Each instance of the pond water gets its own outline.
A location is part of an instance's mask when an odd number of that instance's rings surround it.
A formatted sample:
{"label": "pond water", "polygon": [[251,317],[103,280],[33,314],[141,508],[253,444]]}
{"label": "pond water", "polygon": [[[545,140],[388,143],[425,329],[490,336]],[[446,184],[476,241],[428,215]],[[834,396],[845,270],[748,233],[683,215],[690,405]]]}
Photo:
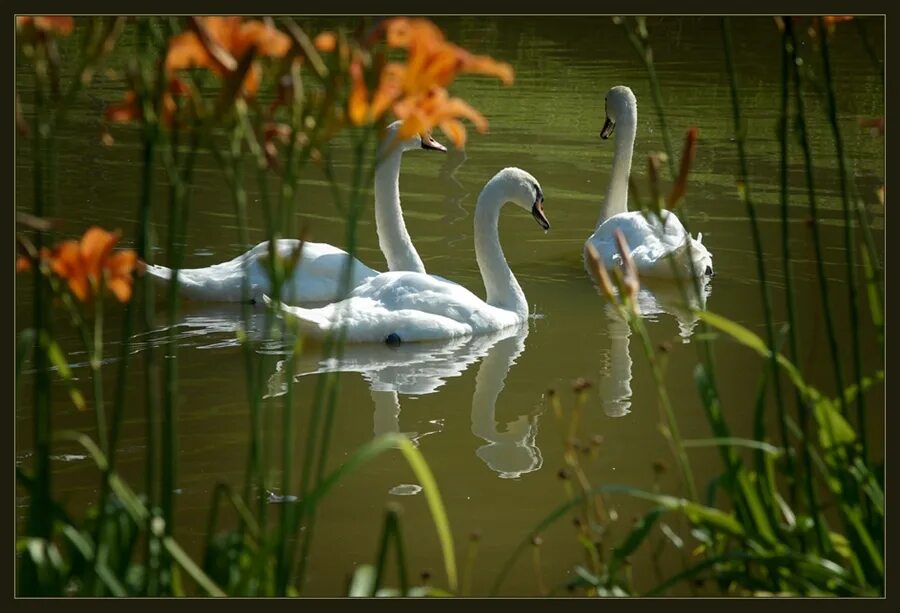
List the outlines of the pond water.
{"label": "pond water", "polygon": [[[679,492],[675,466],[660,427],[661,414],[648,362],[640,346],[598,295],[582,266],[582,243],[594,228],[608,179],[614,143],[600,140],[605,93],[613,84],[630,85],[640,105],[633,175],[646,194],[646,154],[664,148],[646,73],[621,29],[608,18],[459,18],[436,19],[449,39],[470,50],[510,62],[517,72],[512,88],[482,77],[461,77],[451,90],[483,112],[490,121],[489,134],[470,133],[465,153],[409,152],[403,159],[401,190],[408,228],[428,270],[483,293],[472,242],[473,206],[483,183],[504,166],[520,166],[540,180],[552,229],[547,233],[511,206],[502,213],[500,232],[504,252],[535,313],[527,327],[488,337],[421,346],[346,348],[328,465],[332,469],[374,435],[390,431],[410,433],[436,475],[462,559],[470,532],[481,533],[471,593],[486,594],[504,560],[532,527],[567,498],[556,472],[563,466],[563,431],[546,402],[547,389],[558,389],[565,404],[572,405],[571,381],[583,377],[592,383],[580,434],[603,436],[598,460],[589,464],[591,482],[653,487],[656,459],[668,466],[658,485],[666,492]],[[699,143],[687,194],[691,226],[713,253],[716,273],[708,289],[706,308],[765,334],[749,224],[735,186],[737,167],[729,91],[717,18],[668,18],[648,20],[668,123],[677,149],[686,128],[699,127]],[[239,308],[185,303],[179,328],[178,483],[176,536],[195,557],[202,545],[211,494],[218,481],[242,487],[250,427],[242,353],[233,338]],[[365,466],[331,492],[320,509],[306,595],[341,595],[354,566],[374,560],[386,502],[400,503],[410,569],[429,570],[438,584],[443,583],[439,545],[420,486],[399,453],[389,454]],[[60,232],[76,237],[91,223],[123,230],[126,246],[135,229],[140,158],[135,132],[115,128],[116,144],[107,148],[99,140],[101,106],[120,97],[121,83],[102,73],[74,111],[60,142]],[[780,98],[779,34],[771,18],[734,18],[733,31],[741,99],[746,118],[752,195],[756,203],[777,322],[784,321],[776,128]],[[884,116],[882,79],[851,24],[840,24],[832,43],[841,124],[851,169],[870,212],[876,244],[883,245],[883,212],[874,195],[884,178],[883,139],[858,126],[858,118]],[[654,345],[668,344],[666,383],[683,438],[702,438],[711,435],[691,374],[697,361],[696,327],[670,286],[653,287],[643,302],[647,325]],[[802,160],[796,141],[792,141],[791,207],[792,247],[802,366],[811,381],[834,394],[810,234]],[[840,195],[832,142],[822,99],[811,93],[808,108],[826,263],[840,345],[850,346]],[[240,254],[230,195],[211,158],[202,157],[193,199],[184,266],[200,268]],[[720,389],[727,418],[736,435],[749,435],[753,400],[764,363],[750,351],[724,339],[714,345]],[[345,227],[320,173],[311,167],[302,178],[298,227],[306,223],[314,240],[343,245]],[[133,359],[128,384],[136,403],[125,418],[119,469],[139,487],[145,462],[142,359]],[[99,480],[91,462],[62,447],[55,468],[54,490],[74,514],[95,499]],[[583,556],[571,523],[562,522],[543,535],[542,565],[546,585],[557,585]],[[299,359],[295,398],[298,474],[313,390],[326,365],[312,348]],[[268,443],[274,458],[281,441],[279,394],[284,383],[283,355],[259,354],[268,371]],[[29,463],[31,378],[25,377],[16,416],[17,461]],[[374,212],[367,206],[358,229],[359,257],[374,268],[385,269],[374,231]],[[61,387],[54,397],[54,427],[93,431],[93,416],[73,409]],[[16,210],[31,211],[31,165],[27,143],[18,143]],[[536,586],[530,555],[524,555],[504,585],[503,595],[535,595]],[[868,402],[874,454],[882,454],[883,391],[873,391]],[[700,488],[720,470],[715,450],[690,450]],[[60,325],[61,341],[87,391],[87,367],[76,336]],[[17,330],[30,325],[31,281],[21,276],[16,294]],[[648,588],[657,581],[648,556],[635,556],[635,585]],[[861,326],[866,373],[880,364],[870,326]],[[624,497],[610,502],[626,526],[646,505]],[[113,316],[107,324],[108,356],[116,356],[122,325]],[[865,22],[879,58],[882,50],[882,20]],[[164,245],[166,220],[161,188],[155,228]],[[254,210],[249,235],[254,243],[264,238],[261,214]],[[28,112],[30,81],[21,73],[16,84]],[[670,545],[661,563],[675,570],[677,554]],[[116,362],[111,357],[106,370],[110,398]],[[24,518],[28,501],[18,490],[18,518]],[[808,42],[801,52],[819,60]]]}

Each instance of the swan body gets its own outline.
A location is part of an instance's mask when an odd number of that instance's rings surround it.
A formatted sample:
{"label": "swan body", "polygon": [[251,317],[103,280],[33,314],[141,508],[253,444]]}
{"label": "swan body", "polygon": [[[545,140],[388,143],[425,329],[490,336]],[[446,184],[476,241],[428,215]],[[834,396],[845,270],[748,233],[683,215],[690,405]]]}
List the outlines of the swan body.
{"label": "swan body", "polygon": [[[614,237],[617,230],[623,233],[639,273],[645,277],[684,278],[709,276],[713,274],[712,255],[702,243],[702,233],[695,238],[691,237],[675,214],[664,209],[659,217],[651,212],[627,211],[628,188],[637,123],[637,100],[629,87],[617,86],[609,90],[606,99],[606,121],[601,132],[601,138],[606,139],[618,127],[610,181],[597,226],[587,242],[595,248],[606,268],[612,268],[622,263]],[[587,262],[587,250],[585,246],[585,257]]]}
{"label": "swan body", "polygon": [[[446,151],[445,147],[425,133],[397,143],[396,138],[401,122],[397,121],[388,127],[375,177],[375,214],[379,245],[386,258],[389,270],[407,270],[424,272],[425,268],[409,237],[400,207],[399,176],[402,154],[406,151],[421,149]],[[282,289],[281,300],[290,303],[330,302],[341,299],[348,291],[379,273],[340,249],[326,243],[303,242],[299,261]],[[187,299],[200,301],[239,302],[243,299],[243,282],[246,273],[250,302],[260,301],[263,295],[272,292],[265,260],[269,255],[269,242],[265,241],[229,261],[202,268],[178,270],[180,293]],[[291,255],[300,247],[301,241],[294,239],[276,239],[276,251],[281,258]],[[162,283],[168,283],[173,275],[170,268],[148,264],[146,272]],[[350,282],[348,287],[343,284],[343,274],[349,258]]]}
{"label": "swan body", "polygon": [[[269,256],[269,242],[265,241],[229,261],[202,268],[179,270],[179,291],[184,298],[197,301],[224,302],[241,302],[243,295],[243,280],[246,270],[249,299],[253,302],[261,301],[262,295],[271,291],[266,261]],[[333,300],[342,294],[341,287],[343,268],[347,264],[348,254],[343,250],[326,243],[302,242],[296,239],[277,239],[275,252],[282,258],[290,257],[302,245],[300,260],[282,290],[283,300],[301,299],[310,302],[323,302]],[[349,287],[354,287],[379,273],[352,257]],[[147,273],[162,281],[168,282],[171,278],[171,269],[161,266],[147,265]]]}
{"label": "swan body", "polygon": [[282,305],[282,312],[297,319],[301,328],[313,338],[322,338],[332,331],[341,330],[347,342],[414,342],[483,334],[523,323],[528,318],[528,305],[522,290],[508,266],[499,243],[498,228],[500,208],[507,202],[512,202],[530,212],[545,230],[550,226],[543,212],[543,194],[537,180],[527,172],[517,168],[506,168],[495,175],[485,186],[477,200],[475,216],[475,244],[476,256],[486,290],[485,301],[458,284],[438,276],[417,272],[387,272],[368,279],[350,293],[345,300],[316,309],[309,309]]}

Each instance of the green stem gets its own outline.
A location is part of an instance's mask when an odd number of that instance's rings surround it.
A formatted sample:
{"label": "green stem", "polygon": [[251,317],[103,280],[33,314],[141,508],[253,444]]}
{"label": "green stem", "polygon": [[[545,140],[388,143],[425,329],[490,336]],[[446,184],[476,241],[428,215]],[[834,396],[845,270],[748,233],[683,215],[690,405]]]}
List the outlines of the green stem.
{"label": "green stem", "polygon": [[[790,55],[786,30],[782,37],[782,91],[779,133],[781,160],[780,165],[781,231],[783,266],[785,281],[785,299],[788,327],[789,359],[795,363],[799,354],[797,335],[790,240],[789,205],[789,165],[788,140],[790,81]],[[813,475],[809,445],[809,406],[798,389],[794,388],[799,425],[802,433],[801,450],[804,475]],[[814,478],[803,478],[808,511],[814,523],[819,551],[827,551],[824,521],[821,516]]]}
{"label": "green stem", "polygon": [[[757,272],[766,328],[768,346],[773,348],[769,362],[774,386],[776,404],[778,415],[782,444],[786,449],[788,445],[786,418],[780,375],[775,352],[776,340],[760,231],[751,194],[745,150],[745,128],[743,124],[732,55],[732,45],[730,24],[727,18],[722,18],[721,22],[726,66],[729,77],[735,135],[738,154],[740,178],[743,185],[742,195],[751,227],[751,233],[756,258]],[[796,495],[796,481],[794,477],[793,458],[791,454],[785,454],[788,478],[792,500]],[[761,475],[765,474],[765,470],[759,470]],[[762,456],[757,454],[761,464]]]}
{"label": "green stem", "polygon": [[689,461],[680,433],[672,406],[669,399],[660,365],[652,346],[649,336],[641,318],[633,313],[628,313],[627,317],[640,340],[645,353],[650,363],[659,398],[667,419],[670,438],[673,445],[673,453],[678,461],[684,483],[687,489],[690,500],[699,501],[697,491]]}
{"label": "green stem", "polygon": [[[859,390],[863,376],[860,349],[859,324],[855,254],[850,208],[850,196],[848,188],[848,174],[843,141],[838,122],[837,105],[828,42],[828,34],[822,20],[818,19],[818,31],[828,103],[828,115],[834,140],[840,179],[844,231],[845,255],[845,264],[847,271],[848,299],[852,345],[852,359],[855,382]],[[865,402],[865,394],[856,394],[858,430],[862,446],[862,456],[864,463],[868,456],[868,438]]]}
{"label": "green stem", "polygon": [[833,372],[842,413],[846,417],[847,412],[846,403],[843,392],[844,387],[842,370],[832,314],[830,304],[828,283],[824,268],[824,259],[819,230],[811,151],[806,124],[803,81],[800,71],[796,37],[789,18],[784,24],[791,44],[791,55],[797,105],[797,124],[800,134],[801,144],[806,170],[806,179],[810,216],[810,223],[818,277],[819,281],[820,298],[824,313],[828,342],[832,360]]}

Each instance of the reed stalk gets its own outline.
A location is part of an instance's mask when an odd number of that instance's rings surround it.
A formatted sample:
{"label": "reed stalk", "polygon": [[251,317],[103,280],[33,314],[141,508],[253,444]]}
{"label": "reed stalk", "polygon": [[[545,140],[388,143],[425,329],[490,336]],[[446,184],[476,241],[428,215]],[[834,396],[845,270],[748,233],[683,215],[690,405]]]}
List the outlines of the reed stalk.
{"label": "reed stalk", "polygon": [[806,114],[804,98],[804,83],[801,75],[796,36],[790,19],[786,19],[785,28],[790,44],[793,77],[795,86],[795,97],[797,105],[797,125],[800,135],[801,145],[806,171],[806,182],[810,216],[809,222],[816,261],[816,266],[819,283],[820,300],[825,318],[827,336],[836,387],[839,397],[842,415],[846,416],[847,408],[843,393],[844,387],[841,363],[830,302],[828,282],[824,269],[824,259],[818,223],[818,212],[814,182],[812,157],[806,123]]}
{"label": "reed stalk", "polygon": [[[742,197],[750,223],[756,261],[758,283],[765,322],[768,346],[776,348],[776,340],[761,237],[755,209],[751,194],[745,148],[746,127],[743,122],[732,55],[732,42],[730,24],[727,18],[722,18],[721,22],[726,69],[729,79],[735,136],[739,165],[739,192]],[[774,389],[782,446],[788,448],[788,439],[785,409],[780,374],[774,350],[769,361]],[[796,498],[796,484],[792,454],[785,454],[788,479],[792,499]],[[763,457],[757,453],[758,470],[762,467]],[[756,434],[758,438],[764,434],[758,428]],[[757,416],[756,423],[762,423],[761,416]],[[761,402],[760,409],[765,406]],[[760,474],[766,474],[761,469]]]}
{"label": "reed stalk", "polygon": [[[822,58],[823,75],[826,88],[828,115],[835,147],[839,173],[843,217],[845,254],[851,339],[852,347],[851,355],[855,383],[859,389],[863,377],[860,347],[854,234],[851,218],[851,207],[848,183],[850,179],[847,167],[843,140],[838,122],[837,105],[827,32],[822,19],[817,19],[820,50]],[[865,399],[863,394],[856,395],[857,423],[862,446],[862,457],[865,462],[868,455],[868,438]]]}
{"label": "reed stalk", "polygon": [[[782,265],[785,282],[785,304],[788,324],[787,328],[789,359],[796,361],[800,355],[798,348],[790,238],[789,207],[789,168],[788,127],[790,119],[790,52],[788,46],[787,31],[782,31],[781,102],[779,129],[780,157],[780,189]],[[809,446],[809,406],[798,390],[794,388],[795,401],[800,429],[802,433],[801,450],[802,472],[806,475],[814,475]],[[814,478],[803,479],[808,512],[813,520],[819,551],[828,551],[824,521],[821,516]]]}

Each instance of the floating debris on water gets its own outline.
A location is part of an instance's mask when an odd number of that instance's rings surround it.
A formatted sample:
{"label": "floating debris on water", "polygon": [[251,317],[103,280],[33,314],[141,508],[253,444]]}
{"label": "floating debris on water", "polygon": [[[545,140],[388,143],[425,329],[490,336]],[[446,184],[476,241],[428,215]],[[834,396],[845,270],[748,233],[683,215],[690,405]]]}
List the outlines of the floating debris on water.
{"label": "floating debris on water", "polygon": [[390,489],[389,492],[390,494],[400,496],[408,496],[415,495],[421,492],[423,488],[419,485],[415,484],[400,484]]}

